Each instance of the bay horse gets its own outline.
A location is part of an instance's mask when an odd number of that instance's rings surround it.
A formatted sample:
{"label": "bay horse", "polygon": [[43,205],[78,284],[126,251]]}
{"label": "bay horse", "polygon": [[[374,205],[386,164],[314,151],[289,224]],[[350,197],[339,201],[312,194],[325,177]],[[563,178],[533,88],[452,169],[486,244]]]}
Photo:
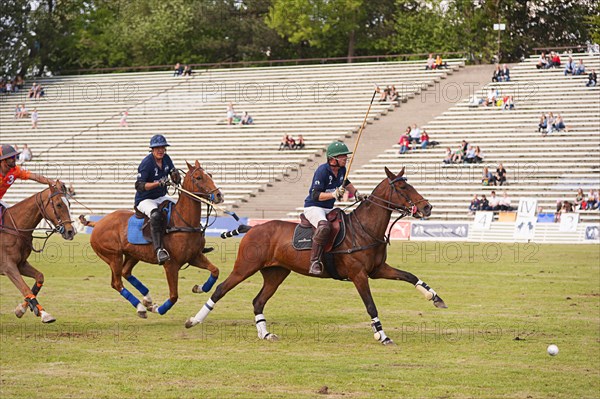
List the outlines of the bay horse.
{"label": "bay horse", "polygon": [[[163,315],[178,301],[178,276],[180,268],[187,263],[193,266],[210,271],[211,275],[201,288],[194,286],[194,292],[209,292],[219,276],[219,270],[203,253],[205,242],[204,230],[201,226],[202,207],[204,203],[193,197],[209,198],[216,204],[223,202],[223,196],[210,176],[196,160],[194,167],[186,162],[188,169],[182,183],[182,188],[177,203],[172,206],[170,227],[164,239],[164,244],[172,258],[163,264],[169,289],[169,298],[160,306],[153,304],[148,288],[131,273],[133,269],[139,261],[158,265],[156,256],[151,243],[143,245],[129,243],[127,237],[128,221],[134,212],[127,210],[117,210],[107,215],[97,222],[85,224],[93,227],[90,243],[96,254],[110,266],[112,273],[112,287],[132,304],[141,318],[147,318],[147,310]],[[144,296],[142,302],[124,287],[122,279],[123,277]]]}
{"label": "bay horse", "polygon": [[[33,233],[43,219],[52,227],[44,239],[58,231],[65,240],[72,240],[76,233],[72,223],[70,212],[70,204],[67,198],[67,188],[62,182],[56,181],[53,185],[14,205],[4,210],[0,224],[0,274],[6,275],[20,291],[24,298],[24,302],[19,304],[15,309],[15,314],[19,319],[25,314],[28,308],[45,323],[51,323],[57,320],[38,303],[37,296],[44,284],[44,275],[29,263],[28,259],[33,249]],[[35,282],[30,290],[22,276],[34,278]]]}
{"label": "bay horse", "polygon": [[[384,345],[393,344],[392,340],[384,333],[370,289],[368,279],[388,279],[405,281],[411,284],[438,308],[446,308],[445,303],[435,291],[413,274],[392,267],[386,263],[388,238],[385,234],[393,211],[399,211],[402,217],[409,215],[424,217],[430,216],[432,207],[406,180],[403,168],[399,174],[395,176],[386,166],[385,171],[387,176],[359,206],[345,218],[347,231],[344,241],[333,251],[338,277],[352,281],[364,303],[371,319],[371,325],[376,339]],[[320,276],[309,275],[310,251],[296,251],[292,246],[292,237],[297,223],[282,221],[271,221],[252,227],[242,225],[239,232],[248,232],[241,241],[234,267],[230,275],[215,290],[211,297],[195,316],[186,320],[185,327],[189,328],[203,322],[214,306],[225,294],[249,277],[260,271],[264,280],[262,288],[253,301],[255,319],[259,339],[278,340],[277,336],[268,332],[263,311],[266,304],[291,271],[313,277],[331,277],[326,268]]]}

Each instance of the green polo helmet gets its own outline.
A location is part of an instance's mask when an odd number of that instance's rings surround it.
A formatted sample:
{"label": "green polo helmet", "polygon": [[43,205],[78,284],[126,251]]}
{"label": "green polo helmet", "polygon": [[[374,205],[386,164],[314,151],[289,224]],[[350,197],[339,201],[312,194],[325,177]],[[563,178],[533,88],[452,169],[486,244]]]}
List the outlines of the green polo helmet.
{"label": "green polo helmet", "polygon": [[341,155],[345,155],[352,154],[352,153],[345,144],[339,141],[334,141],[327,147],[327,151],[326,152],[327,158],[333,158]]}

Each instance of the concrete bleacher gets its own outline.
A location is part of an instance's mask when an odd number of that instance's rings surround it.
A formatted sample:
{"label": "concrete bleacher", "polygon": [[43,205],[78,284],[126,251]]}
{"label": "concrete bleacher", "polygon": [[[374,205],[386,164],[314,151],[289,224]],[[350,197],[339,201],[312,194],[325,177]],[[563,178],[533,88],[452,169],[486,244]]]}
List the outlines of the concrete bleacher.
{"label": "concrete bleacher", "polygon": [[[514,95],[516,106],[515,110],[504,110],[500,107],[472,106],[468,100],[460,102],[422,127],[427,131],[431,139],[439,142],[438,146],[424,150],[419,148],[402,155],[398,154],[399,146],[390,142],[390,147],[367,164],[351,173],[351,181],[362,192],[370,192],[381,179],[384,165],[396,172],[405,166],[409,180],[434,206],[431,220],[472,221],[474,217],[467,212],[473,194],[488,195],[495,189],[499,197],[506,190],[511,198],[513,207],[517,206],[520,198],[535,198],[544,212],[555,212],[557,200],[574,200],[577,188],[582,187],[587,196],[589,189],[600,189],[600,87],[586,87],[587,74],[579,76],[564,76],[564,68],[538,70],[534,67],[538,57],[532,57],[511,68],[511,82],[491,83],[493,66],[490,66],[490,83],[475,94],[484,99],[489,88],[498,89],[501,96]],[[442,163],[447,146],[454,151],[463,139],[475,146],[480,146],[484,155],[484,164],[446,165]],[[540,115],[549,112],[562,115],[569,130],[542,137],[537,128]],[[508,185],[501,187],[484,187],[481,183],[482,168],[487,165],[493,173],[501,161],[508,172]],[[575,60],[583,59],[588,71],[600,68],[599,55],[573,54]],[[581,211],[580,220],[584,222],[600,222],[600,212],[596,211]],[[288,213],[288,217],[295,217],[303,210],[299,207]]]}
{"label": "concrete bleacher", "polygon": [[[192,77],[173,77],[169,71],[159,72],[54,77],[36,80],[45,87],[46,96],[38,100],[25,99],[28,86],[22,92],[0,97],[0,142],[14,144],[28,144],[33,150],[34,160],[26,165],[30,170],[66,180],[74,185],[78,200],[97,214],[104,214],[120,208],[131,208],[134,194],[133,185],[139,162],[146,154],[150,137],[158,133],[165,134],[171,145],[169,153],[178,167],[184,168],[184,161],[200,160],[210,171],[226,196],[225,206],[233,207],[266,189],[271,182],[276,181],[320,155],[331,140],[347,138],[359,129],[376,83],[383,87],[394,84],[401,93],[401,101],[405,101],[464,65],[463,59],[449,60],[449,70],[425,71],[422,62],[393,62],[260,68],[200,70]],[[256,124],[249,126],[225,125],[226,105],[233,102],[238,115],[247,110],[253,117]],[[39,186],[31,181],[14,185],[4,198],[11,204],[39,191]],[[33,131],[29,119],[14,120],[14,107],[25,102],[29,111],[36,107],[39,113],[39,128]],[[303,150],[277,151],[283,134],[303,135],[307,145]],[[399,104],[375,100],[368,121],[373,123]],[[128,110],[128,127],[119,127],[120,114]],[[83,205],[73,203],[74,212],[84,212]]]}

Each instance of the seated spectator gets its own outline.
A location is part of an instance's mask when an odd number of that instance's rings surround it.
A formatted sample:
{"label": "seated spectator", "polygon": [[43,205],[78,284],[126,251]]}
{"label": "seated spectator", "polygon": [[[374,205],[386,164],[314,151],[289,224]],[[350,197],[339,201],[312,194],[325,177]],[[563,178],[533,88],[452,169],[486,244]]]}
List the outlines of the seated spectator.
{"label": "seated spectator", "polygon": [[548,134],[552,133],[553,130],[555,125],[555,118],[552,112],[550,112],[547,117],[547,127],[545,132],[542,132],[542,136],[544,137]]}
{"label": "seated spectator", "polygon": [[286,134],[285,134],[280,142],[279,151],[287,149],[292,149],[290,146],[290,136]]}
{"label": "seated spectator", "polygon": [[29,112],[24,102],[22,105],[21,103],[21,112],[19,118],[25,118],[29,116]]}
{"label": "seated spectator", "polygon": [[192,76],[193,72],[191,66],[187,65],[186,64],[183,70],[183,76]]}
{"label": "seated spectator", "polygon": [[244,111],[239,123],[241,125],[249,125],[253,124],[253,118],[249,115],[247,111]]}
{"label": "seated spectator", "polygon": [[[410,143],[409,136],[407,132],[405,132],[400,138],[398,143],[400,146],[399,154],[403,154],[410,150]],[[410,127],[406,130],[410,129]]]}
{"label": "seated spectator", "polygon": [[572,203],[568,201],[563,201],[559,200],[558,202],[557,200],[557,205],[554,222],[560,222],[562,212],[563,213],[569,213],[574,211],[574,208]]}
{"label": "seated spectator", "polygon": [[506,64],[503,64],[503,67],[501,71],[502,75],[502,81],[507,82],[511,81],[510,80],[510,71]]}
{"label": "seated spectator", "polygon": [[475,151],[475,162],[477,163],[479,163],[483,162],[484,157],[482,152],[479,146],[476,146]]}
{"label": "seated spectator", "polygon": [[123,111],[121,115],[120,122],[120,127],[128,127],[127,116],[128,118],[128,111]]}
{"label": "seated spectator", "polygon": [[436,57],[435,64],[436,69],[447,68],[448,68],[447,62],[444,62],[442,59],[441,55],[438,54]]}
{"label": "seated spectator", "polygon": [[11,81],[7,81],[5,85],[6,93],[9,94],[13,92],[13,85]]}
{"label": "seated spectator", "polygon": [[550,67],[550,63],[546,56],[545,52],[542,52],[538,61],[536,65],[536,68],[539,69],[546,69]]}
{"label": "seated spectator", "polygon": [[68,189],[68,194],[72,197],[76,196],[76,192],[72,183],[70,183]]}
{"label": "seated spectator", "polygon": [[586,201],[586,205],[585,210],[593,210],[598,208],[600,204],[599,200],[600,200],[598,191],[597,190],[591,189],[588,194]]}
{"label": "seated spectator", "polygon": [[14,117],[15,119],[19,119],[21,114],[21,106],[22,105],[18,104],[15,106]]}
{"label": "seated spectator", "polygon": [[416,144],[418,144],[420,143],[421,133],[421,129],[415,124],[413,124],[409,135],[409,140],[412,144],[413,140]]}
{"label": "seated spectator", "polygon": [[469,206],[469,214],[472,215],[478,210],[480,209],[480,201],[477,194],[475,194],[472,199]]}
{"label": "seated spectator", "polygon": [[482,185],[485,186],[490,186],[494,185],[495,187],[496,183],[495,176],[489,171],[488,167],[484,167],[483,169],[482,176]]}
{"label": "seated spectator", "polygon": [[579,188],[576,195],[575,202],[574,201],[575,206],[579,207],[580,210],[585,210],[587,206],[587,203],[586,203],[583,191],[581,188]]}
{"label": "seated spectator", "polygon": [[173,76],[176,77],[183,75],[184,67],[179,64],[181,63],[176,63],[174,67],[174,71]]}
{"label": "seated spectator", "polygon": [[385,87],[387,88],[383,90],[381,90],[379,86],[376,86],[376,87],[375,91],[380,94],[378,102],[383,102],[387,101],[388,94],[389,90],[389,86]]}
{"label": "seated spectator", "polygon": [[487,200],[486,195],[482,195],[482,197],[479,204],[479,209],[477,209],[483,211],[487,211],[491,210],[488,199]]}
{"label": "seated spectator", "polygon": [[543,112],[542,114],[539,121],[538,128],[538,132],[545,132],[548,126],[548,121],[547,117]]}
{"label": "seated spectator", "polygon": [[495,191],[491,191],[491,194],[490,194],[488,210],[496,211],[500,209],[500,200],[496,195]]}
{"label": "seated spectator", "polygon": [[561,60],[559,54],[555,52],[551,52],[551,61],[550,66],[555,68],[559,68],[561,65]]}
{"label": "seated spectator", "polygon": [[558,132],[562,131],[560,130],[564,130],[567,132],[569,131],[568,127],[565,125],[562,116],[559,114],[557,114],[557,116],[552,126],[553,130],[555,130]]}
{"label": "seated spectator", "polygon": [[451,147],[447,147],[445,151],[445,157],[443,161],[445,164],[449,164],[452,163],[453,154],[451,149],[449,148]]}
{"label": "seated spectator", "polygon": [[597,75],[594,69],[593,68],[591,72],[588,76],[588,82],[586,85],[586,87],[592,87],[596,86],[597,82]]}
{"label": "seated spectator", "polygon": [[581,60],[580,58],[579,62],[576,67],[574,73],[574,75],[581,75],[585,73],[585,66],[582,58]]}
{"label": "seated spectator", "polygon": [[232,103],[230,102],[227,107],[227,114],[226,112],[227,124],[232,126],[234,118],[236,115],[234,108]]}
{"label": "seated spectator", "polygon": [[571,58],[573,57],[569,57],[567,62],[565,66],[564,72],[564,76],[566,76],[569,74],[570,74],[574,75],[576,66],[574,60]]}
{"label": "seated spectator", "polygon": [[464,162],[466,163],[475,163],[475,149],[473,146],[469,145],[468,145],[466,153],[465,151]]}
{"label": "seated spectator", "polygon": [[494,105],[496,101],[496,90],[492,89],[494,88],[489,88],[487,96],[483,103],[484,106]]}
{"label": "seated spectator", "polygon": [[504,191],[503,196],[499,201],[499,210],[504,211],[512,211],[513,209],[511,205],[511,200],[506,191]]}
{"label": "seated spectator", "polygon": [[35,98],[37,91],[37,84],[38,83],[34,82],[28,92],[28,98]]}
{"label": "seated spectator", "polygon": [[496,64],[496,67],[493,73],[492,80],[492,82],[500,82],[502,78],[502,74],[501,70],[500,65]]}
{"label": "seated spectator", "polygon": [[503,100],[503,110],[513,110],[515,107],[514,103],[513,96],[505,96]]}
{"label": "seated spectator", "polygon": [[305,147],[305,143],[302,135],[299,135],[297,140],[295,140],[295,144],[294,149],[296,149],[300,150],[304,148]]}
{"label": "seated spectator", "polygon": [[420,140],[421,144],[421,149],[426,149],[429,144],[429,137],[426,131],[424,129],[421,134]]}
{"label": "seated spectator", "polygon": [[470,97],[469,102],[469,106],[472,107],[478,106],[484,103],[484,100],[475,95],[474,95]]}
{"label": "seated spectator", "polygon": [[427,64],[425,68],[425,70],[431,70],[435,69],[436,65],[435,64],[435,60],[432,53],[430,53],[428,58],[427,60]]}
{"label": "seated spectator", "polygon": [[24,144],[21,154],[19,154],[18,159],[18,163],[22,165],[24,163],[32,160],[32,153],[27,144]]}
{"label": "seated spectator", "polygon": [[501,186],[505,184],[507,180],[507,173],[502,163],[499,163],[498,167],[496,170],[495,176],[496,184]]}
{"label": "seated spectator", "polygon": [[459,145],[456,151],[453,153],[452,158],[452,163],[459,163],[463,161],[463,156],[464,158],[465,153],[463,145]]}
{"label": "seated spectator", "polygon": [[17,75],[15,78],[14,85],[17,90],[22,90],[24,86],[25,82],[22,76],[21,75]]}
{"label": "seated spectator", "polygon": [[296,142],[294,138],[290,135],[288,135],[287,138],[287,148],[290,149],[294,149],[296,145]]}
{"label": "seated spectator", "polygon": [[391,102],[397,102],[400,98],[400,93],[396,90],[395,85],[392,85],[390,89],[389,96],[388,100]]}

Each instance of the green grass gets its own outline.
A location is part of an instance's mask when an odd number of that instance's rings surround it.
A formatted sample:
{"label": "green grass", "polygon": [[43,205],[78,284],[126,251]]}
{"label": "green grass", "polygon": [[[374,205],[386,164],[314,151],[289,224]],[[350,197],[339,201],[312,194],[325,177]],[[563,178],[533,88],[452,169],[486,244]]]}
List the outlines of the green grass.
{"label": "green grass", "polygon": [[[179,302],[165,317],[150,313],[147,321],[138,318],[133,307],[111,288],[109,267],[97,259],[87,244],[88,236],[79,235],[74,243],[52,240],[45,254],[31,261],[45,273],[46,283],[38,299],[59,321],[45,326],[29,312],[20,321],[12,313],[21,296],[7,278],[0,279],[0,398],[165,398],[234,397],[287,398],[320,397],[318,390],[327,385],[330,398],[596,398],[600,389],[600,255],[597,247],[578,245],[520,245],[394,242],[389,249],[388,263],[421,277],[443,297],[450,309],[437,309],[406,282],[372,280],[371,287],[385,331],[399,345],[384,347],[373,339],[366,312],[353,284],[291,275],[264,309],[270,331],[280,335],[281,341],[273,343],[257,340],[251,302],[263,283],[260,275],[252,277],[225,296],[203,324],[187,331],[182,323],[198,311],[209,296],[190,293],[193,284],[205,282],[208,273],[191,267],[181,272]],[[134,274],[150,288],[156,302],[165,301],[168,292],[162,267],[140,264]],[[221,269],[220,283],[227,276],[233,264],[236,241],[214,241],[220,247],[210,257]],[[553,358],[546,353],[546,346],[556,343],[561,352]]]}

